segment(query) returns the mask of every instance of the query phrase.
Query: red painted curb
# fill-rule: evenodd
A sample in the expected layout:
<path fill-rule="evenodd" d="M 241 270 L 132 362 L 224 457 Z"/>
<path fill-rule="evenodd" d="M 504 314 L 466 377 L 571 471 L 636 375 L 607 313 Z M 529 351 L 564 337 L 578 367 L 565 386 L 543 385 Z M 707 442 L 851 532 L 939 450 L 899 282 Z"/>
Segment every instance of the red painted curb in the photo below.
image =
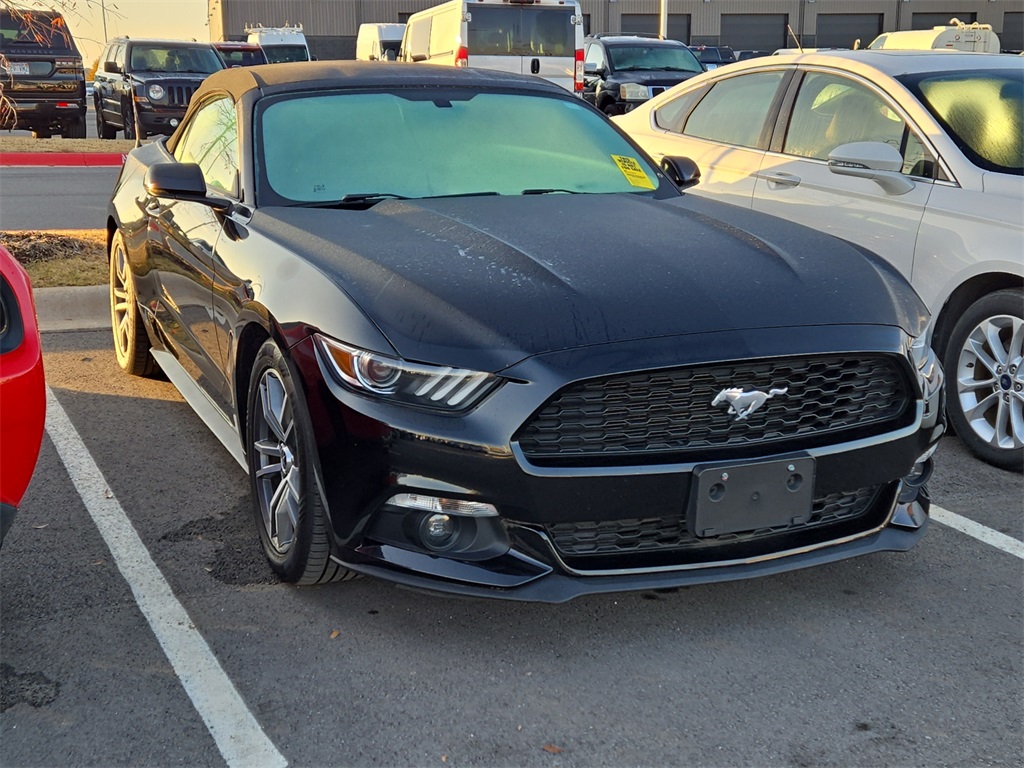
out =
<path fill-rule="evenodd" d="M 120 153 L 36 153 L 0 152 L 0 166 L 45 166 L 86 167 L 122 166 L 127 155 Z"/>

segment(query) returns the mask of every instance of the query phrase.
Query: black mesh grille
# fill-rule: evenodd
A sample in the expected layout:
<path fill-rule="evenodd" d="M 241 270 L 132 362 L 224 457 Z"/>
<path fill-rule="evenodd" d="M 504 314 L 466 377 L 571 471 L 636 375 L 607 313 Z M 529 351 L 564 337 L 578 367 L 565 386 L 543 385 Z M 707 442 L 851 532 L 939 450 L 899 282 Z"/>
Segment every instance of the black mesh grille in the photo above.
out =
<path fill-rule="evenodd" d="M 879 490 L 877 486 L 849 492 L 834 493 L 814 499 L 812 516 L 804 523 L 704 538 L 699 538 L 688 531 L 685 518 L 680 517 L 627 519 L 611 521 L 564 523 L 546 526 L 546 531 L 557 550 L 565 557 L 600 556 L 661 552 L 730 545 L 755 541 L 766 537 L 806 531 L 857 518 L 869 510 Z"/>
<path fill-rule="evenodd" d="M 172 106 L 187 106 L 197 87 L 190 85 L 173 85 L 167 87 L 168 100 L 168 104 Z"/>
<path fill-rule="evenodd" d="M 557 393 L 520 431 L 517 438 L 525 457 L 539 465 L 625 464 L 656 460 L 681 460 L 689 454 L 742 456 L 770 442 L 776 450 L 811 447 L 844 432 L 851 437 L 868 437 L 889 431 L 906 420 L 911 397 L 897 357 L 880 356 L 793 358 L 651 372 L 590 380 L 572 385 Z M 785 394 L 775 394 L 747 417 L 739 421 L 725 403 L 711 405 L 717 394 L 730 387 L 767 393 L 774 389 L 786 389 Z"/>

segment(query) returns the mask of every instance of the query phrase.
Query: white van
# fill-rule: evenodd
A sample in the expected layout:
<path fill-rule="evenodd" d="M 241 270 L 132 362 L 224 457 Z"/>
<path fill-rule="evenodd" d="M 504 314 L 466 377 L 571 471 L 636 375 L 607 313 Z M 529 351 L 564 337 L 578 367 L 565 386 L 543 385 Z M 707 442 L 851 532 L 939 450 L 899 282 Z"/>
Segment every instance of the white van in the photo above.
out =
<path fill-rule="evenodd" d="M 439 5 L 411 15 L 407 21 L 399 58 L 403 61 L 492 69 L 540 76 L 578 94 L 583 91 L 583 17 L 577 0 L 450 0 Z"/>
<path fill-rule="evenodd" d="M 996 53 L 1000 53 L 1000 40 L 989 24 L 970 23 L 966 24 L 953 17 L 947 26 L 936 26 L 928 30 L 899 31 L 882 34 L 870 43 L 868 49 L 888 49 L 921 50 L 938 49 Z"/>
<path fill-rule="evenodd" d="M 275 27 L 266 27 L 258 24 L 254 26 L 246 26 L 244 30 L 248 35 L 247 42 L 260 45 L 264 52 L 269 63 L 301 61 L 308 61 L 312 59 L 301 24 L 293 26 Z"/>
<path fill-rule="evenodd" d="M 387 60 L 396 61 L 400 48 L 406 24 L 394 23 L 364 23 L 359 26 L 356 47 L 356 60 L 367 61 Z"/>

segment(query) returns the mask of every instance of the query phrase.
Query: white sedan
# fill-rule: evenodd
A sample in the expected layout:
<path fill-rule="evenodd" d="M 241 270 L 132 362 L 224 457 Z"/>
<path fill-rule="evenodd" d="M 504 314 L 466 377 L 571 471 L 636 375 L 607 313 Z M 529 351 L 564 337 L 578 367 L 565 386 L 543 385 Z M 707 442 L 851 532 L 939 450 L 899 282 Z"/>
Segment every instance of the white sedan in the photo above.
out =
<path fill-rule="evenodd" d="M 703 175 L 690 194 L 705 195 L 823 230 L 878 252 L 909 278 L 934 315 L 933 346 L 947 368 L 949 417 L 958 434 L 975 454 L 996 466 L 1021 471 L 1024 458 L 1024 60 L 1008 55 L 934 51 L 860 51 L 771 56 L 742 62 L 688 80 L 614 121 L 655 158 L 683 156 L 693 159 Z"/>

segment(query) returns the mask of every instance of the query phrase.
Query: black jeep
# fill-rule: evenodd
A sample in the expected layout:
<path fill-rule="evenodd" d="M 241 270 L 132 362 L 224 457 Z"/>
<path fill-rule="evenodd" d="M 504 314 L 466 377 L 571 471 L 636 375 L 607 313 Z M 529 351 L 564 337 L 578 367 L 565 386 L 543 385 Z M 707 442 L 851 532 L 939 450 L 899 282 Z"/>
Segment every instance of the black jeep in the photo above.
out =
<path fill-rule="evenodd" d="M 121 129 L 127 139 L 143 139 L 150 135 L 173 133 L 185 113 L 192 95 L 207 75 L 225 67 L 211 44 L 191 41 L 118 38 L 109 42 L 100 58 L 94 81 L 94 96 L 98 137 L 112 140 Z"/>
<path fill-rule="evenodd" d="M 0 14 L 0 128 L 31 130 L 36 138 L 48 138 L 57 132 L 66 138 L 84 138 L 86 134 L 86 103 L 85 75 L 81 55 L 62 15 L 52 11 L 18 10 L 4 7 Z"/>

